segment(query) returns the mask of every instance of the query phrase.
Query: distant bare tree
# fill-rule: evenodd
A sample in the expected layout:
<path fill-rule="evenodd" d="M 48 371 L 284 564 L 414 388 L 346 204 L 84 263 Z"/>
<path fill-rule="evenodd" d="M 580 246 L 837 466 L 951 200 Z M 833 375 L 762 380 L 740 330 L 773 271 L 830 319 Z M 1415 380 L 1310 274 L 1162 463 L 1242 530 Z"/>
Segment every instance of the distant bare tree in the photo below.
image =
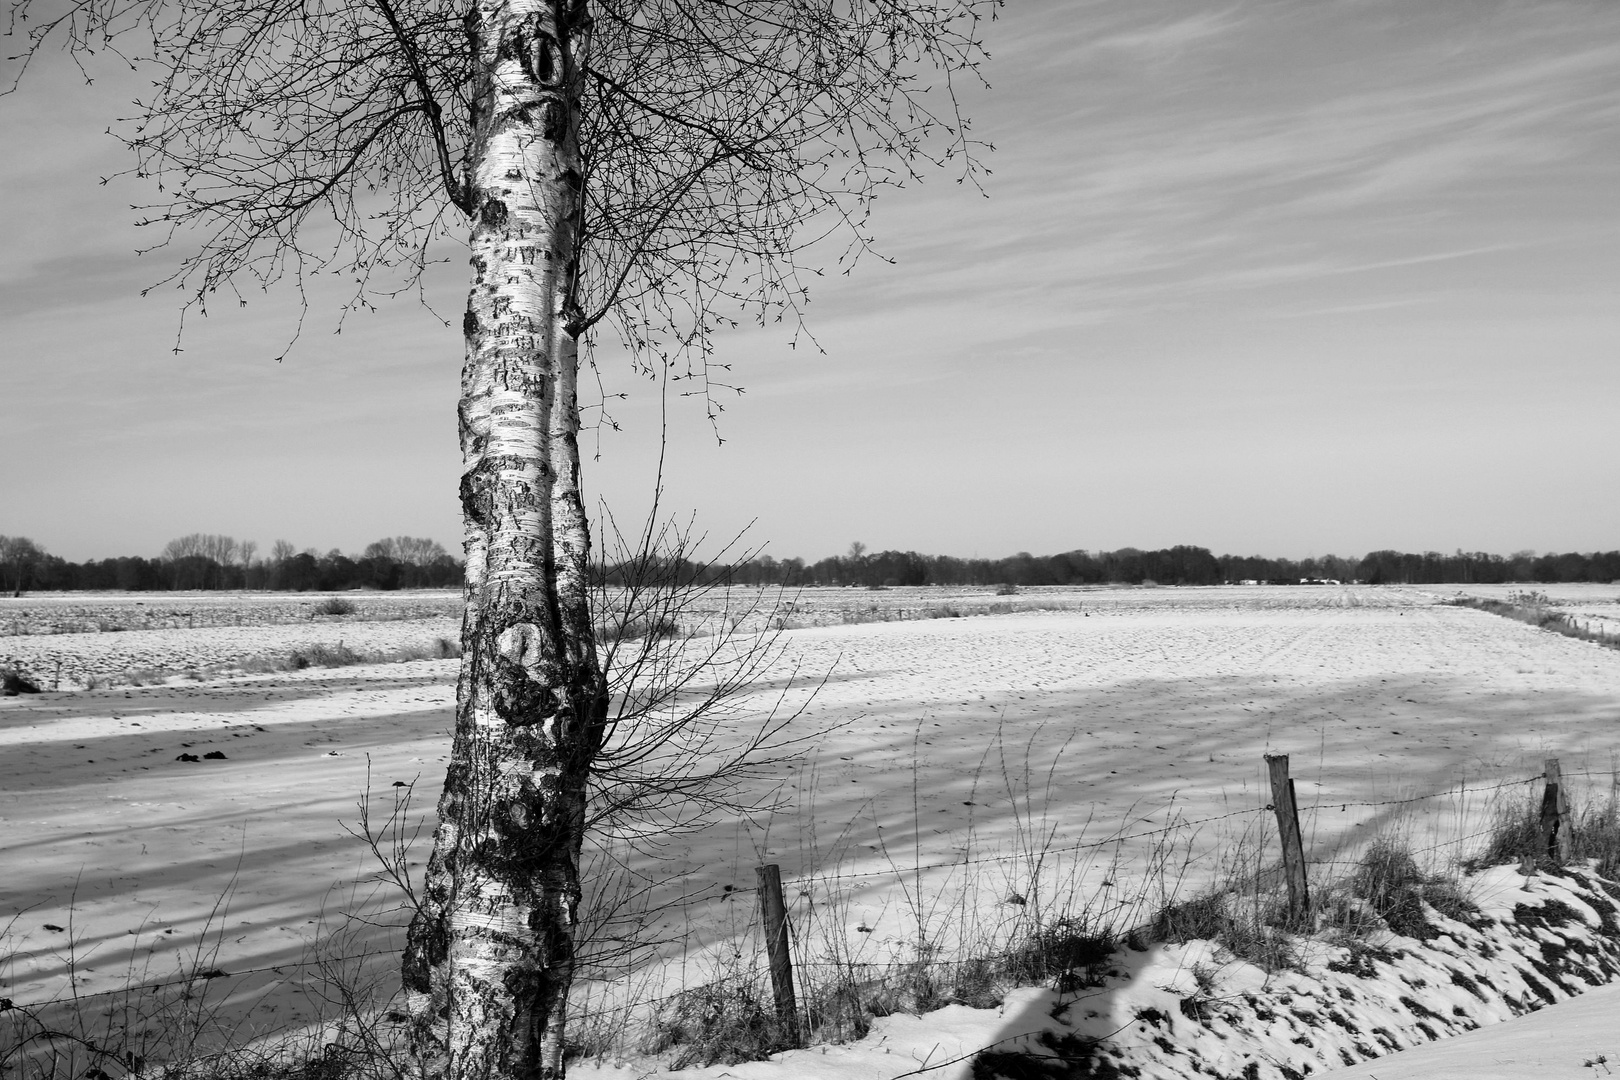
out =
<path fill-rule="evenodd" d="M 237 543 L 236 551 L 239 562 L 244 570 L 250 567 L 258 548 L 258 541 L 242 540 Z"/>
<path fill-rule="evenodd" d="M 239 547 L 238 541 L 227 535 L 194 533 L 171 540 L 166 544 L 160 556 L 164 561 L 174 561 L 193 556 L 211 560 L 222 566 L 227 566 L 235 561 Z"/>
<path fill-rule="evenodd" d="M 196 560 L 200 565 L 190 570 L 174 570 L 177 575 L 184 574 L 189 582 L 191 573 L 200 573 L 193 587 L 210 588 L 224 588 L 224 570 L 236 561 L 240 547 L 239 542 L 232 537 L 220 534 L 193 533 L 172 540 L 166 544 L 160 556 L 163 561 L 177 567 L 188 560 Z M 179 577 L 174 582 L 179 588 Z"/>
<path fill-rule="evenodd" d="M 0 592 L 9 587 L 13 597 L 20 597 L 27 584 L 32 568 L 45 557 L 45 550 L 27 537 L 11 537 L 0 535 Z"/>
<path fill-rule="evenodd" d="M 447 557 L 447 552 L 438 542 L 427 538 L 402 537 L 395 537 L 401 560 L 416 566 L 427 566 L 439 559 Z"/>
<path fill-rule="evenodd" d="M 428 566 L 436 560 L 447 556 L 445 549 L 437 542 L 430 539 L 404 536 L 383 539 L 368 545 L 363 554 L 364 558 L 387 558 L 391 560 L 416 566 Z"/>
<path fill-rule="evenodd" d="M 369 559 L 387 559 L 398 561 L 397 547 L 393 538 L 385 538 L 368 545 L 362 552 L 362 558 Z"/>
<path fill-rule="evenodd" d="M 297 549 L 288 540 L 278 539 L 272 545 L 269 560 L 274 564 L 279 565 L 283 564 L 297 554 Z"/>
<path fill-rule="evenodd" d="M 173 561 L 187 557 L 201 555 L 203 534 L 190 534 L 176 538 L 167 543 L 159 554 L 159 558 L 165 561 Z"/>

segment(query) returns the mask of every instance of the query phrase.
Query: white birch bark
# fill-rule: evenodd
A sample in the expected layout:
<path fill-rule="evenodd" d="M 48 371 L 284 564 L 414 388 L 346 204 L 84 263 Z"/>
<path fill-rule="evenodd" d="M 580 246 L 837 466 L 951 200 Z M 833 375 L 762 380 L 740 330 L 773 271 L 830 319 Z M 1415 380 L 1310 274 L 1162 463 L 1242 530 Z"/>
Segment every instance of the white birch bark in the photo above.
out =
<path fill-rule="evenodd" d="M 460 420 L 464 467 L 461 492 L 466 526 L 466 610 L 456 732 L 421 909 L 410 930 L 405 969 L 415 1046 L 430 1077 L 561 1078 L 563 1024 L 573 969 L 586 778 L 604 705 L 587 601 L 589 535 L 578 484 L 577 333 L 571 296 L 577 272 L 575 235 L 582 181 L 578 132 L 584 5 L 532 0 L 481 0 L 467 22 L 476 56 L 471 250 L 474 279 L 468 302 Z"/>

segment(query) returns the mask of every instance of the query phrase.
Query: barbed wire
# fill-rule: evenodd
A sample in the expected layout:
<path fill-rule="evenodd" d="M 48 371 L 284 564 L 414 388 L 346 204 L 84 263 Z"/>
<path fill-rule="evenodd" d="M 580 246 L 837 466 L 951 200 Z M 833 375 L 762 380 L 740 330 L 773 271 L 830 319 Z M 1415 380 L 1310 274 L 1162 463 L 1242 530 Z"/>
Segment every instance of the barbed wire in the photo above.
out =
<path fill-rule="evenodd" d="M 1455 848 L 1474 840 L 1495 834 L 1497 830 L 1494 826 L 1464 836 L 1443 841 L 1421 848 L 1402 847 L 1405 853 L 1414 856 L 1423 855 L 1449 848 Z M 1341 865 L 1345 860 L 1337 858 L 1327 859 L 1306 859 L 1306 865 L 1331 867 Z"/>
<path fill-rule="evenodd" d="M 933 968 L 972 967 L 984 962 L 980 959 L 955 960 L 936 957 L 918 957 L 907 960 L 855 961 L 794 959 L 795 969 L 840 970 L 865 974 Z M 885 876 L 901 877 L 916 872 L 1000 862 L 1051 858 L 1051 853 L 996 856 L 842 874 L 820 874 L 785 880 L 784 886 L 868 879 Z M 1436 798 L 1455 797 L 1468 793 L 1489 792 L 1543 782 L 1543 775 L 1504 781 L 1489 785 L 1459 786 L 1425 795 L 1389 800 L 1370 800 L 1312 805 L 1301 810 L 1364 808 L 1407 805 Z M 1171 823 L 1161 828 L 1065 846 L 1056 853 L 1105 847 L 1129 840 L 1182 831 L 1203 824 L 1252 814 L 1273 812 L 1276 806 L 1270 805 Z M 672 993 L 610 1010 L 593 1010 L 577 1014 L 582 1019 L 599 1019 L 618 1015 L 630 1008 L 661 1005 L 691 991 L 689 987 Z M 1454 848 L 1493 834 L 1497 829 L 1490 827 L 1423 847 L 1406 849 L 1410 855 L 1422 855 L 1448 848 Z M 1123 912 L 1143 906 L 1140 899 L 1109 902 L 1086 913 L 1099 928 L 1108 924 L 1110 912 Z M 710 982 L 708 986 L 729 982 L 754 982 L 763 980 L 765 972 L 759 969 L 745 975 L 725 976 Z M 729 887 L 710 902 L 759 892 L 757 887 Z M 1333 866 L 1343 861 L 1338 859 L 1309 859 L 1306 865 Z M 682 907 L 704 901 L 700 896 L 682 901 Z M 799 935 L 789 927 L 796 942 Z"/>
<path fill-rule="evenodd" d="M 784 880 L 782 886 L 827 884 L 901 876 L 929 871 L 1008 862 L 1044 862 L 1076 851 L 1101 849 L 1134 840 L 1180 832 L 1203 825 L 1242 816 L 1274 812 L 1275 805 L 1267 805 L 1189 820 L 1177 820 L 1161 828 L 1120 835 L 1096 841 L 1079 841 L 1046 851 L 956 859 L 904 867 L 892 866 L 883 869 L 842 873 L 814 873 Z M 1322 811 L 1408 805 L 1423 801 L 1498 790 L 1541 782 L 1545 777 L 1538 775 L 1526 779 L 1510 780 L 1482 786 L 1459 786 L 1428 794 L 1396 799 L 1313 804 L 1298 808 L 1300 814 Z M 677 909 L 724 901 L 758 893 L 758 887 L 727 885 L 720 893 L 689 896 L 658 907 Z M 1326 865 L 1329 861 L 1313 860 L 1314 865 Z M 1605 773 L 1584 773 L 1581 775 L 1610 775 Z"/>
<path fill-rule="evenodd" d="M 1133 840 L 1180 831 L 1219 820 L 1271 811 L 1273 807 L 1269 805 L 1192 820 L 1179 820 L 1162 828 L 1115 836 L 1099 841 L 1079 841 L 1043 852 L 954 859 L 950 861 L 875 870 L 833 874 L 819 873 L 785 880 L 783 885 L 865 879 L 917 873 L 923 871 L 994 863 L 1042 861 L 1067 852 L 1104 848 Z M 733 887 L 727 894 L 758 891 L 755 887 Z"/>
<path fill-rule="evenodd" d="M 1178 820 L 1161 828 L 1119 835 L 1096 841 L 1080 841 L 1047 851 L 966 858 L 901 867 L 842 873 L 816 873 L 784 880 L 783 885 L 821 884 L 913 874 L 928 871 L 1006 862 L 1040 862 L 1075 851 L 1100 849 L 1134 840 L 1169 834 L 1236 817 L 1274 812 L 1275 804 L 1268 805 L 1190 820 Z M 1398 799 L 1313 804 L 1298 808 L 1300 814 L 1320 811 L 1407 805 L 1419 802 L 1477 792 L 1488 792 L 1541 782 L 1544 778 L 1539 775 L 1528 779 L 1510 780 L 1487 786 L 1459 786 L 1428 794 Z M 756 886 L 728 886 L 720 895 L 691 897 L 678 902 L 675 906 L 686 907 L 759 892 Z"/>
<path fill-rule="evenodd" d="M 916 874 L 926 871 L 1008 862 L 1042 862 L 1065 853 L 1106 848 L 1134 840 L 1169 834 L 1228 819 L 1275 811 L 1274 803 L 1190 820 L 1179 819 L 1160 828 L 1118 835 L 1097 841 L 1078 841 L 1053 851 L 956 859 L 945 862 L 836 874 L 815 874 L 789 879 L 783 885 L 812 885 Z M 36 1002 L 18 1003 L 9 998 L 0 998 L 0 1012 L 39 1010 L 66 1003 L 144 992 L 224 978 L 234 980 L 268 972 L 282 974 L 285 969 L 301 969 L 375 958 L 375 952 L 272 964 L 227 973 L 216 968 L 160 981 L 83 994 L 73 992 Z M 1544 781 L 1544 774 L 1528 778 L 1504 781 L 1492 785 L 1471 787 L 1464 785 L 1428 794 L 1399 799 L 1315 804 L 1299 809 L 1301 813 L 1404 805 L 1476 792 L 1490 792 Z M 666 906 L 681 908 L 759 893 L 758 887 L 728 886 L 718 896 L 688 896 Z M 1490 828 L 1409 852 L 1416 855 L 1455 847 L 1495 832 Z M 920 962 L 935 965 L 975 961 L 917 960 L 884 964 L 861 962 L 864 967 L 911 967 Z M 684 988 L 671 994 L 637 1002 L 637 1006 L 654 1005 L 673 1000 L 688 991 Z M 1097 913 L 1134 907 L 1138 902 L 1121 900 L 1097 909 Z M 630 1006 L 621 1006 L 614 1010 L 577 1013 L 581 1020 L 611 1015 Z M 1620 776 L 1620 771 L 1581 771 L 1581 776 Z M 1307 865 L 1334 866 L 1339 859 L 1307 860 Z M 834 962 L 801 961 L 801 966 L 840 966 Z M 744 978 L 723 976 L 713 982 Z M 759 978 L 757 972 L 746 977 Z"/>
<path fill-rule="evenodd" d="M 1540 775 L 1526 779 L 1504 781 L 1493 785 L 1477 787 L 1459 786 L 1432 793 L 1399 799 L 1372 801 L 1356 801 L 1337 803 L 1319 803 L 1298 808 L 1300 813 L 1329 809 L 1366 808 L 1405 805 L 1436 799 L 1460 796 L 1467 793 L 1495 791 L 1510 787 L 1521 786 L 1542 782 L 1544 777 Z"/>

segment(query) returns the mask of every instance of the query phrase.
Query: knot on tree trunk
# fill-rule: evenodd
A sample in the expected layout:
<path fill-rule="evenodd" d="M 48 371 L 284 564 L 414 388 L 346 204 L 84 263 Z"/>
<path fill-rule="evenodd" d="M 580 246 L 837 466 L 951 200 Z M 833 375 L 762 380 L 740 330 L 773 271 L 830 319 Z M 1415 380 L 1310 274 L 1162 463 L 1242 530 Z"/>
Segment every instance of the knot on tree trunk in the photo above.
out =
<path fill-rule="evenodd" d="M 562 705 L 556 687 L 562 683 L 564 674 L 554 655 L 555 647 L 543 630 L 535 623 L 519 623 L 506 628 L 497 637 L 493 685 L 495 710 L 509 725 L 524 727 L 535 725 L 557 714 Z"/>

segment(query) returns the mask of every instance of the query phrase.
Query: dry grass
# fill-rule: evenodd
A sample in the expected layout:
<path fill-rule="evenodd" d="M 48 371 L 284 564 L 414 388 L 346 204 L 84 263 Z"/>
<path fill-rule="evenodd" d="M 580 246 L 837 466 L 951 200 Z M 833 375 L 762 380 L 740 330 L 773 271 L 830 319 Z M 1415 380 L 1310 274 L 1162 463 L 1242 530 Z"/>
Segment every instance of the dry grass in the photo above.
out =
<path fill-rule="evenodd" d="M 1264 970 L 1301 969 L 1311 938 L 1338 946 L 1331 969 L 1370 975 L 1375 961 L 1388 959 L 1388 934 L 1424 939 L 1437 935 L 1436 918 L 1468 919 L 1477 913 L 1456 876 L 1426 869 L 1397 832 L 1376 839 L 1336 875 L 1312 882 L 1313 903 L 1305 921 L 1290 921 L 1282 877 L 1265 857 L 1263 830 L 1249 830 L 1225 850 L 1221 876 L 1212 888 L 1184 897 L 1191 859 L 1185 831 L 1168 827 L 1149 853 L 1137 894 L 1123 901 L 1082 887 L 1074 849 L 1054 847 L 1052 824 L 1041 811 L 1056 770 L 1044 771 L 1002 747 L 986 755 L 978 781 L 1004 789 L 1021 824 L 1013 851 L 969 852 L 943 883 L 891 858 L 904 898 L 898 916 L 911 930 L 904 940 L 879 947 L 848 932 L 857 922 L 835 839 L 825 871 L 794 883 L 794 938 L 800 1012 L 792 1028 L 776 1017 L 758 943 L 744 931 L 734 952 L 701 982 L 639 1006 L 634 998 L 607 1010 L 590 1010 L 568 1035 L 569 1056 L 605 1058 L 629 1049 L 662 1055 L 671 1069 L 768 1058 L 806 1034 L 810 1042 L 837 1043 L 863 1038 L 876 1018 L 898 1012 L 923 1013 L 951 1003 L 993 1008 L 1016 986 L 1045 985 L 1068 995 L 1104 985 L 1119 974 L 1121 951 L 1160 942 L 1213 941 L 1234 961 L 1251 962 Z M 335 970 L 328 979 L 338 1016 L 319 1036 L 240 1045 L 210 1027 L 211 954 L 202 949 L 188 961 L 193 977 L 167 998 L 128 991 L 92 1008 L 79 1001 L 60 1019 L 29 1008 L 0 1009 L 0 1044 L 16 1046 L 0 1063 L 17 1080 L 74 1076 L 105 1080 L 139 1070 L 159 1080 L 400 1080 L 408 1066 L 388 1018 L 389 1004 Z M 1577 859 L 1611 857 L 1620 847 L 1614 800 L 1578 814 L 1572 837 Z M 1522 860 L 1532 798 L 1501 809 L 1497 828 L 1476 864 Z M 1217 972 L 1194 970 L 1195 992 L 1182 1007 L 1191 1016 L 1212 1001 Z M 1000 898 L 999 914 L 986 918 L 980 899 L 989 892 Z M 405 867 L 407 852 L 389 847 L 378 853 Z"/>
<path fill-rule="evenodd" d="M 1594 630 L 1587 623 L 1553 606 L 1546 594 L 1533 591 L 1510 593 L 1507 600 L 1478 597 L 1459 597 L 1446 602 L 1452 606 L 1468 607 L 1489 612 L 1578 640 L 1590 641 L 1611 648 L 1620 648 L 1620 636 L 1600 629 Z"/>
<path fill-rule="evenodd" d="M 335 644 L 316 643 L 278 655 L 248 658 L 233 664 L 211 665 L 174 670 L 150 667 L 133 669 L 119 674 L 93 675 L 86 679 L 84 689 L 95 690 L 123 686 L 165 685 L 178 677 L 201 681 L 237 674 L 263 674 L 311 669 L 399 663 L 458 658 L 461 654 L 460 644 L 446 637 L 439 637 L 432 643 L 384 651 L 360 651 L 349 648 L 341 640 Z"/>
<path fill-rule="evenodd" d="M 658 1009 L 652 1025 L 652 1035 L 643 1048 L 653 1054 L 674 1050 L 669 1069 L 720 1064 L 732 1065 L 747 1061 L 762 1060 L 796 1042 L 774 1014 L 758 978 L 746 975 L 719 980 L 680 992 Z"/>
<path fill-rule="evenodd" d="M 230 889 L 214 901 L 194 946 L 178 956 L 173 972 L 155 972 L 131 960 L 121 988 L 82 996 L 75 988 L 89 955 L 70 919 L 65 946 L 67 994 L 52 1001 L 31 1004 L 0 997 L 0 1075 L 10 1080 L 115 1080 L 137 1076 L 144 1080 L 406 1080 L 409 1060 L 375 981 L 352 962 L 358 936 L 341 928 L 327 935 L 291 968 L 311 971 L 310 993 L 325 1004 L 315 1023 L 302 1029 L 261 1034 L 227 1003 L 233 978 L 217 964 L 231 908 Z M 0 977 L 10 974 L 16 918 L 0 929 Z"/>
<path fill-rule="evenodd" d="M 1533 792 L 1516 801 L 1505 802 L 1497 808 L 1489 837 L 1482 851 L 1466 863 L 1469 868 L 1508 864 L 1545 868 L 1557 865 L 1546 846 L 1541 821 L 1541 797 Z M 1590 861 L 1598 874 L 1611 880 L 1620 880 L 1620 792 L 1612 787 L 1605 798 L 1586 798 L 1572 809 L 1567 822 L 1570 862 Z"/>

